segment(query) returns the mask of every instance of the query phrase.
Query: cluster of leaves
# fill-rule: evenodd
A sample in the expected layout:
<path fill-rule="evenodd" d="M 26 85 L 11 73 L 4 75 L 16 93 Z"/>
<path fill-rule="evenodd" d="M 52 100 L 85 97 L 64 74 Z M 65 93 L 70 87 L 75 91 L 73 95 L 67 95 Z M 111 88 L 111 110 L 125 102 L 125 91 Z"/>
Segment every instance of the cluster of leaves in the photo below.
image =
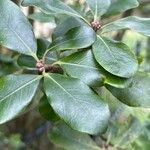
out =
<path fill-rule="evenodd" d="M 30 18 L 35 18 L 50 21 L 46 19 L 55 20 L 58 24 L 53 33 L 51 43 L 42 39 L 36 40 L 33 33 L 32 28 L 28 20 L 17 6 L 9 0 L 0 0 L 0 44 L 3 46 L 20 53 L 18 60 L 18 64 L 23 68 L 29 68 L 34 70 L 38 70 L 37 74 L 13 74 L 0 78 L 0 124 L 4 123 L 15 117 L 29 105 L 39 89 L 43 92 L 43 97 L 40 102 L 42 104 L 40 108 L 41 115 L 49 119 L 49 115 L 54 121 L 63 120 L 73 129 L 69 129 L 64 125 L 59 125 L 54 130 L 55 132 L 49 137 L 53 140 L 57 139 L 61 140 L 61 135 L 65 136 L 67 140 L 59 143 L 62 147 L 69 149 L 69 138 L 78 138 L 74 145 L 71 145 L 71 149 L 87 149 L 92 150 L 99 149 L 93 141 L 85 134 L 79 133 L 74 130 L 94 135 L 100 134 L 106 131 L 110 117 L 110 111 L 108 106 L 109 102 L 100 95 L 97 94 L 96 89 L 103 86 L 107 88 L 117 99 L 127 105 L 135 107 L 150 107 L 150 73 L 138 72 L 138 61 L 133 51 L 125 44 L 108 38 L 107 33 L 117 30 L 124 29 L 130 29 L 146 36 L 150 36 L 150 18 L 141 18 L 134 16 L 128 17 L 111 22 L 104 25 L 102 23 L 102 18 L 106 16 L 112 16 L 138 6 L 138 0 L 94 0 L 86 0 L 86 4 L 89 6 L 89 10 L 83 9 L 75 10 L 59 0 L 23 0 L 22 6 L 34 6 L 39 8 L 41 12 L 37 14 L 33 14 Z M 77 145 L 78 141 L 86 144 Z M 54 116 L 54 111 L 58 115 Z"/>

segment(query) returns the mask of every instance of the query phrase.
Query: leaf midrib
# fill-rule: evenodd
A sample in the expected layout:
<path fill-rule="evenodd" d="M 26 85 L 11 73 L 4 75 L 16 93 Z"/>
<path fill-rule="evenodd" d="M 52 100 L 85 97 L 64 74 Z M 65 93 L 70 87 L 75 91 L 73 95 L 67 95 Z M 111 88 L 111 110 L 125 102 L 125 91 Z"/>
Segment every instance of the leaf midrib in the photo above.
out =
<path fill-rule="evenodd" d="M 53 78 L 49 75 L 51 74 L 46 74 L 44 75 L 50 79 L 55 83 L 66 93 L 68 94 L 66 95 L 68 95 L 76 102 L 82 103 L 80 102 L 85 103 L 89 105 L 90 105 L 92 104 L 86 101 L 79 100 L 77 99 L 71 94 L 59 83 Z M 95 107 L 97 107 L 96 105 Z"/>
<path fill-rule="evenodd" d="M 61 64 L 64 65 L 62 64 L 66 65 L 75 66 L 83 68 L 88 68 L 86 69 L 90 68 L 89 69 L 99 70 L 100 72 L 100 69 L 93 67 L 88 67 L 90 66 L 76 64 L 65 62 L 60 61 L 60 66 Z"/>
<path fill-rule="evenodd" d="M 88 37 L 88 35 L 84 35 L 86 36 L 81 36 L 77 38 L 73 38 L 68 40 L 66 40 L 60 43 L 55 45 L 56 46 L 52 46 L 52 47 L 48 49 L 49 51 L 55 48 L 56 48 L 61 45 L 67 42 L 68 42 L 78 39 L 76 40 L 85 39 L 83 38 Z M 69 49 L 68 47 L 67 49 Z"/>
<path fill-rule="evenodd" d="M 78 16 L 76 17 L 82 18 L 82 16 L 78 15 L 75 11 L 75 13 L 61 9 L 57 7 L 55 7 L 48 5 L 48 8 L 53 11 L 55 12 L 57 10 L 63 11 L 65 13 L 63 14 L 68 14 L 68 13 L 73 16 Z M 65 7 L 66 7 L 66 6 L 65 5 Z M 69 9 L 69 8 L 68 7 L 68 9 Z M 62 13 L 61 12 L 61 14 L 62 14 Z"/>
<path fill-rule="evenodd" d="M 103 43 L 110 53 L 113 58 L 115 59 L 118 64 L 119 64 L 119 63 L 115 56 L 112 52 L 111 50 L 104 40 L 99 36 L 98 37 Z"/>
<path fill-rule="evenodd" d="M 95 0 L 95 11 L 94 18 L 97 19 L 98 12 L 97 1 L 98 0 Z"/>
<path fill-rule="evenodd" d="M 21 42 L 28 50 L 32 56 L 35 56 L 36 55 L 32 50 L 22 39 L 18 33 L 9 26 L 7 26 L 17 37 Z"/>
<path fill-rule="evenodd" d="M 37 80 L 41 78 L 40 76 L 37 77 L 31 80 L 25 84 L 17 88 L 17 89 L 5 96 L 1 99 L 0 98 L 0 103 L 6 99 L 20 90 L 32 83 Z"/>

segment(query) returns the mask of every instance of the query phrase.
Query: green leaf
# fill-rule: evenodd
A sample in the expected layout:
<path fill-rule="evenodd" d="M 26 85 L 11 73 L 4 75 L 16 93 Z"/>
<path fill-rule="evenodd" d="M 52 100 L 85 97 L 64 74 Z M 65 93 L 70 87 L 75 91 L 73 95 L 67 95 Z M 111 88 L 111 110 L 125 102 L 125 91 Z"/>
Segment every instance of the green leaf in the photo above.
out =
<path fill-rule="evenodd" d="M 58 61 L 58 55 L 57 51 L 55 51 L 47 53 L 46 58 L 45 56 L 45 60 L 46 64 L 52 64 Z"/>
<path fill-rule="evenodd" d="M 93 46 L 93 52 L 96 59 L 99 64 L 105 69 L 109 72 L 117 76 L 122 77 L 128 78 L 134 75 L 137 70 L 138 66 L 138 63 L 135 56 L 134 55 L 130 50 L 128 46 L 127 46 L 123 43 L 114 41 L 98 36 L 96 41 Z"/>
<path fill-rule="evenodd" d="M 129 16 L 131 17 L 127 17 L 110 23 L 108 24 L 107 24 L 101 28 L 101 33 L 105 33 L 110 32 L 117 30 L 124 29 L 130 29 L 135 31 L 146 36 L 150 36 L 150 29 L 149 31 L 150 23 L 150 19 L 148 18 L 142 18 L 134 16 Z"/>
<path fill-rule="evenodd" d="M 106 14 L 106 12 L 108 9 L 111 3 L 111 0 L 86 0 L 93 14 L 94 18 L 95 18 L 102 16 L 105 12 Z"/>
<path fill-rule="evenodd" d="M 17 60 L 17 64 L 22 67 L 33 68 L 37 67 L 36 66 L 36 62 L 34 58 L 33 60 L 33 57 L 25 55 L 24 56 L 23 54 L 19 56 Z"/>
<path fill-rule="evenodd" d="M 31 68 L 35 68 L 36 66 L 36 61 L 37 60 L 33 59 L 33 57 L 22 54 L 18 57 L 17 61 L 18 65 L 24 67 Z M 41 39 L 37 39 L 37 50 L 38 48 L 37 53 L 38 58 L 40 58 L 40 60 L 43 56 L 46 50 L 50 44 L 50 42 L 45 39 L 39 38 Z"/>
<path fill-rule="evenodd" d="M 61 59 L 55 64 L 59 64 L 67 73 L 68 74 L 73 77 L 78 78 L 85 83 L 90 86 L 101 86 L 105 84 L 108 84 L 116 87 L 123 88 L 128 86 L 129 84 L 129 80 L 122 78 L 117 77 L 111 74 L 106 71 L 98 64 L 94 58 L 92 53 L 91 50 L 85 50 L 83 51 L 78 52 L 71 54 L 71 55 Z"/>
<path fill-rule="evenodd" d="M 129 87 L 132 81 L 132 78 L 129 78 L 129 79 L 116 76 L 109 73 L 105 71 L 105 77 L 104 84 L 106 85 L 110 85 L 117 88 L 125 88 Z"/>
<path fill-rule="evenodd" d="M 84 20 L 85 20 L 81 15 L 70 7 L 68 6 L 64 3 L 59 0 L 44 0 L 44 3 L 43 0 L 23 0 L 22 5 L 25 6 L 35 6 L 40 8 L 44 13 L 49 14 L 54 13 L 59 14 L 63 14 L 77 17 L 82 18 Z"/>
<path fill-rule="evenodd" d="M 99 96 L 94 93 L 88 86 L 79 80 L 74 78 L 66 77 L 65 77 L 61 75 L 49 74 L 45 74 L 44 85 L 49 102 L 56 113 L 68 124 L 74 129 L 79 131 L 84 132 L 91 134 L 94 134 L 103 133 L 106 129 L 109 117 L 109 110 L 107 104 L 104 103 Z"/>
<path fill-rule="evenodd" d="M 104 15 L 107 16 L 111 16 L 116 15 L 125 11 L 129 9 L 131 9 L 137 7 L 138 7 L 139 4 L 137 0 L 111 0 L 111 4 L 106 14 Z"/>
<path fill-rule="evenodd" d="M 46 14 L 42 12 L 36 12 L 28 16 L 29 20 L 30 19 L 44 23 L 51 22 L 55 22 L 54 19 L 55 16 L 54 15 Z"/>
<path fill-rule="evenodd" d="M 47 40 L 43 38 L 39 38 L 38 40 L 37 38 L 37 48 L 38 46 L 37 56 L 40 58 L 42 58 L 45 52 L 51 43 Z"/>
<path fill-rule="evenodd" d="M 107 86 L 108 90 L 119 100 L 126 104 L 130 106 L 137 107 L 150 107 L 150 74 L 143 73 L 141 72 L 142 73 L 138 73 L 133 77 L 133 81 L 130 87 L 124 89 L 120 89 L 109 86 Z"/>
<path fill-rule="evenodd" d="M 100 67 L 99 66 L 94 59 L 92 54 L 91 50 L 85 51 L 85 50 L 83 51 L 74 53 L 71 55 L 62 59 L 55 63 L 58 64 L 59 64 L 70 76 L 78 78 L 82 81 L 91 86 L 98 86 L 103 85 L 104 79 L 103 71 L 104 69 Z"/>
<path fill-rule="evenodd" d="M 51 106 L 50 105 L 46 96 L 44 95 L 41 99 L 39 105 L 39 111 L 42 117 L 46 119 L 47 120 L 49 120 L 55 122 L 59 120 L 59 118 L 55 113 Z"/>
<path fill-rule="evenodd" d="M 55 39 L 54 40 L 51 45 L 50 44 L 49 50 L 53 51 L 57 51 L 73 49 L 80 49 L 85 48 L 90 46 L 95 42 L 96 36 L 96 35 L 92 28 L 87 26 L 84 26 L 80 27 L 76 27 L 71 29 L 64 35 Z"/>
<path fill-rule="evenodd" d="M 17 52 L 32 56 L 36 59 L 37 59 L 36 52 L 37 48 L 35 38 L 32 31 L 32 26 L 31 26 L 26 18 L 19 8 L 19 7 L 9 0 L 1 0 L 0 3 L 0 21 L 1 19 L 0 28 L 0 45 L 2 45 L 10 49 L 17 51 Z"/>
<path fill-rule="evenodd" d="M 37 89 L 41 76 L 31 75 L 11 75 L 4 77 L 0 78 L 0 124 L 4 123 L 10 120 L 18 115 L 31 101 Z"/>
<path fill-rule="evenodd" d="M 54 30 L 53 35 L 52 33 L 52 38 L 55 39 L 60 36 L 62 36 L 67 33 L 70 29 L 81 26 L 86 26 L 86 23 L 81 20 L 81 19 L 73 17 L 68 17 L 59 24 L 57 26 Z"/>
<path fill-rule="evenodd" d="M 52 131 L 50 131 L 49 136 L 50 140 L 55 144 L 60 147 L 65 149 L 66 150 L 100 150 L 100 149 L 92 139 L 86 134 L 78 132 L 73 130 L 63 123 L 59 123 L 58 125 L 53 127 Z"/>

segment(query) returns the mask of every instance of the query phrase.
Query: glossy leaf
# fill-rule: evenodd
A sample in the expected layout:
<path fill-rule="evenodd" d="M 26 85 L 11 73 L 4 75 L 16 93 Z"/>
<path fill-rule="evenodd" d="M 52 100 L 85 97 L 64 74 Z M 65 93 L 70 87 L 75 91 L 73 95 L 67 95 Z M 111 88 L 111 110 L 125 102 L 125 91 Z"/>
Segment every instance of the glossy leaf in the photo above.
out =
<path fill-rule="evenodd" d="M 46 14 L 42 12 L 36 12 L 28 16 L 29 20 L 30 19 L 44 23 L 51 22 L 55 22 L 54 19 L 54 15 Z"/>
<path fill-rule="evenodd" d="M 17 60 L 17 64 L 22 67 L 33 68 L 37 67 L 36 66 L 36 62 L 33 58 L 33 57 L 25 55 L 23 55 L 23 54 L 19 56 Z"/>
<path fill-rule="evenodd" d="M 1 19 L 0 28 L 0 45 L 2 45 L 10 49 L 17 51 L 17 52 L 32 56 L 36 59 L 37 59 L 36 52 L 37 48 L 35 38 L 32 31 L 32 26 L 31 26 L 26 18 L 19 8 L 19 7 L 9 0 L 1 0 L 0 3 L 0 21 Z"/>
<path fill-rule="evenodd" d="M 52 64 L 58 61 L 58 55 L 57 51 L 52 51 L 54 52 L 50 52 L 46 55 L 45 59 L 46 57 L 45 62 L 48 64 Z"/>
<path fill-rule="evenodd" d="M 37 48 L 38 46 L 37 56 L 40 58 L 42 58 L 45 52 L 51 43 L 47 40 L 43 38 L 39 38 L 41 39 L 37 39 Z"/>
<path fill-rule="evenodd" d="M 86 0 L 89 6 L 92 11 L 93 15 L 95 18 L 99 17 L 105 13 L 106 13 L 106 12 L 109 7 L 111 3 L 111 0 Z"/>
<path fill-rule="evenodd" d="M 96 62 L 93 57 L 91 50 L 87 50 L 89 51 L 83 51 L 74 53 L 71 55 L 67 57 L 60 60 L 61 61 L 55 62 L 57 63 L 62 66 L 62 67 L 70 76 L 78 78 L 82 81 L 91 86 L 93 85 L 93 86 L 97 85 L 98 86 L 102 85 L 104 80 L 104 75 L 100 72 L 103 72 L 103 68 L 101 69 Z"/>
<path fill-rule="evenodd" d="M 148 18 L 142 18 L 134 16 L 129 16 L 131 17 L 128 17 L 115 21 L 105 25 L 106 26 L 103 26 L 101 30 L 102 30 L 102 33 L 111 32 L 116 30 L 125 29 L 130 29 L 146 36 L 150 36 L 150 29 L 149 31 L 150 23 L 150 19 Z"/>
<path fill-rule="evenodd" d="M 94 55 L 98 63 L 105 69 L 109 72 L 117 76 L 122 77 L 128 78 L 134 75 L 137 70 L 138 66 L 138 62 L 137 62 L 136 58 L 129 48 L 129 47 L 124 44 L 124 43 L 113 41 L 99 36 L 98 35 L 97 40 L 93 45 L 93 49 Z"/>
<path fill-rule="evenodd" d="M 0 78 L 0 124 L 4 123 L 10 120 L 18 115 L 31 101 L 37 89 L 41 76 L 31 75 L 11 75 L 4 77 Z"/>
<path fill-rule="evenodd" d="M 111 4 L 106 14 L 105 15 L 105 16 L 109 16 L 116 15 L 125 11 L 129 9 L 136 8 L 134 7 L 138 7 L 139 4 L 137 0 L 111 0 Z"/>
<path fill-rule="evenodd" d="M 93 92 L 88 86 L 79 80 L 74 78 L 66 77 L 65 77 L 61 75 L 49 74 L 45 74 L 44 85 L 49 102 L 57 114 L 68 124 L 74 129 L 79 131 L 84 132 L 91 134 L 96 134 L 104 132 L 107 126 L 108 121 L 109 117 L 109 110 L 107 105 L 102 101 L 100 97 Z"/>
<path fill-rule="evenodd" d="M 52 33 L 52 38 L 55 39 L 60 36 L 62 36 L 67 33 L 70 29 L 81 26 L 86 26 L 86 23 L 81 20 L 81 19 L 73 17 L 69 17 L 64 20 L 59 24 L 57 26 L 54 30 L 53 35 Z"/>
<path fill-rule="evenodd" d="M 44 95 L 41 99 L 39 105 L 39 111 L 42 117 L 46 119 L 46 120 L 53 121 L 54 122 L 59 120 L 59 118 L 55 113 L 51 106 L 50 105 L 46 96 Z"/>
<path fill-rule="evenodd" d="M 133 81 L 131 85 L 130 86 L 130 87 L 124 89 L 120 89 L 109 86 L 107 86 L 107 87 L 116 98 L 126 104 L 130 106 L 137 107 L 150 107 L 150 85 L 149 87 L 150 83 L 150 75 L 145 73 L 139 73 L 133 77 Z"/>
<path fill-rule="evenodd" d="M 22 54 L 18 57 L 17 61 L 18 65 L 22 67 L 33 68 L 37 67 L 36 66 L 36 60 L 33 59 L 33 57 Z M 44 39 L 40 38 L 42 39 L 37 39 L 37 50 L 38 48 L 37 53 L 38 58 L 40 58 L 40 60 L 43 56 L 46 50 L 50 44 L 50 42 L 45 39 Z M 49 64 L 49 61 L 48 62 Z"/>
<path fill-rule="evenodd" d="M 108 84 L 116 87 L 123 88 L 128 86 L 129 84 L 129 80 L 127 81 L 126 79 L 117 77 L 111 74 L 110 74 L 101 67 L 95 60 L 91 51 L 91 50 L 86 50 L 78 52 L 71 54 L 71 55 L 64 58 L 55 63 L 58 64 L 67 72 L 67 74 L 71 76 L 79 79 L 87 84 L 87 85 L 92 86 L 101 86 L 105 84 Z"/>
<path fill-rule="evenodd" d="M 58 146 L 65 149 L 66 150 L 100 150 L 100 149 L 92 139 L 86 134 L 78 132 L 73 130 L 69 127 L 63 123 L 59 123 L 57 126 L 53 127 L 52 131 L 49 132 L 49 137 L 51 141 L 52 142 Z"/>
<path fill-rule="evenodd" d="M 76 27 L 71 29 L 63 36 L 59 37 L 55 39 L 54 40 L 51 45 L 50 44 L 49 50 L 54 51 L 66 50 L 71 49 L 78 49 L 85 48 L 91 46 L 94 42 L 96 38 L 96 35 L 92 28 L 91 28 L 87 26 L 84 26 L 80 27 Z"/>
<path fill-rule="evenodd" d="M 129 87 L 132 82 L 132 78 L 129 78 L 129 79 L 116 76 L 111 74 L 106 71 L 105 72 L 105 77 L 104 84 L 106 85 L 110 85 L 117 88 L 125 88 Z"/>
<path fill-rule="evenodd" d="M 63 14 L 77 17 L 82 18 L 82 16 L 77 12 L 70 7 L 68 6 L 64 3 L 59 0 L 34 0 L 30 1 L 32 0 L 23 0 L 22 5 L 25 6 L 35 6 L 40 8 L 44 13 L 49 14 L 54 13 L 59 14 Z"/>

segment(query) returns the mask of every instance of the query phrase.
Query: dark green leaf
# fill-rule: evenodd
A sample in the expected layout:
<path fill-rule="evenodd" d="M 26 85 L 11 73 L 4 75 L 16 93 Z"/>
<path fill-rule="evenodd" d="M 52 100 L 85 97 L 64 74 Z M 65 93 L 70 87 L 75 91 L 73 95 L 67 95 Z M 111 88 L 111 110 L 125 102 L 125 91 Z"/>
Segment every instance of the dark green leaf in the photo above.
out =
<path fill-rule="evenodd" d="M 102 30 L 102 33 L 111 32 L 116 30 L 125 29 L 130 29 L 137 32 L 142 34 L 146 36 L 150 36 L 150 29 L 149 31 L 150 24 L 150 19 L 148 18 L 142 18 L 134 16 L 129 16 L 131 17 L 128 17 L 115 21 L 105 25 L 106 26 L 103 26 L 101 30 Z"/>
<path fill-rule="evenodd" d="M 43 38 L 44 39 L 41 38 L 39 39 L 37 39 L 37 48 L 38 46 L 37 56 L 40 58 L 42 58 L 44 54 L 48 47 L 49 47 L 50 43 L 49 41 Z"/>
<path fill-rule="evenodd" d="M 53 127 L 52 131 L 50 131 L 49 136 L 50 140 L 55 144 L 62 148 L 66 149 L 67 150 L 100 150 L 100 149 L 92 139 L 86 134 L 75 131 L 70 128 L 66 125 L 61 123 L 60 122 L 57 126 Z"/>
<path fill-rule="evenodd" d="M 46 94 L 51 105 L 57 114 L 68 124 L 74 129 L 79 131 L 84 132 L 91 134 L 96 134 L 104 132 L 107 126 L 108 121 L 109 117 L 109 110 L 107 105 L 102 101 L 100 97 L 93 92 L 90 88 L 79 80 L 77 79 L 62 76 L 62 75 L 49 74 L 45 74 L 44 84 L 46 92 Z"/>
<path fill-rule="evenodd" d="M 84 26 L 80 27 L 76 27 L 71 29 L 63 36 L 59 37 L 55 39 L 54 40 L 50 46 L 49 50 L 54 51 L 66 50 L 71 49 L 78 49 L 85 48 L 90 46 L 95 42 L 96 36 L 96 35 L 92 28 L 87 26 Z"/>
<path fill-rule="evenodd" d="M 46 63 L 48 64 L 52 64 L 58 61 L 58 55 L 57 51 L 53 51 L 52 53 L 50 50 L 49 54 L 48 52 L 45 58 Z"/>
<path fill-rule="evenodd" d="M 94 59 L 92 54 L 91 50 L 87 50 L 89 51 L 83 51 L 74 53 L 71 55 L 65 58 L 64 58 L 57 62 L 56 63 L 62 66 L 62 67 L 70 76 L 79 78 L 82 81 L 91 86 L 95 86 L 96 85 L 98 86 L 103 85 L 104 79 L 103 71 L 104 69 L 100 67 L 99 66 Z"/>
<path fill-rule="evenodd" d="M 7 63 L 11 63 L 15 60 L 12 58 L 13 57 L 6 54 L 1 54 L 0 52 L 0 62 Z"/>
<path fill-rule="evenodd" d="M 130 86 L 130 87 L 124 89 L 120 89 L 109 86 L 107 86 L 107 87 L 114 96 L 124 103 L 130 106 L 139 107 L 150 107 L 150 75 L 148 74 L 143 73 L 139 73 L 133 77 L 133 81 L 131 85 Z"/>
<path fill-rule="evenodd" d="M 105 16 L 109 16 L 116 15 L 125 11 L 132 8 L 138 7 L 139 4 L 137 0 L 111 0 L 111 4 L 106 14 L 105 15 Z"/>
<path fill-rule="evenodd" d="M 111 74 L 110 74 L 101 67 L 95 60 L 91 51 L 92 50 L 84 50 L 84 51 L 73 53 L 73 54 L 58 61 L 56 64 L 59 64 L 70 76 L 78 78 L 90 86 L 100 86 L 106 84 L 121 88 L 127 87 L 129 84 L 129 80 L 122 78 L 117 77 Z"/>
<path fill-rule="evenodd" d="M 104 84 L 106 85 L 110 85 L 117 88 L 126 88 L 126 87 L 130 86 L 131 82 L 132 82 L 132 78 L 129 78 L 129 79 L 116 76 L 109 73 L 105 71 L 105 77 Z"/>
<path fill-rule="evenodd" d="M 114 41 L 98 36 L 97 39 L 98 40 L 94 43 L 93 48 L 94 55 L 98 63 L 105 69 L 109 72 L 117 76 L 122 77 L 128 78 L 134 75 L 137 70 L 138 66 L 138 62 L 137 62 L 136 58 L 129 48 L 128 46 L 127 46 L 123 43 Z"/>
<path fill-rule="evenodd" d="M 43 23 L 48 22 L 55 22 L 54 19 L 54 15 L 46 14 L 42 12 L 36 12 L 28 16 L 28 18 L 33 20 L 38 21 Z"/>
<path fill-rule="evenodd" d="M 37 59 L 36 52 L 37 48 L 36 43 L 32 30 L 32 28 L 28 21 L 24 15 L 19 8 L 19 7 L 9 0 L 1 0 L 0 3 L 0 21 L 1 19 L 0 28 L 0 45 L 2 45 L 10 49 L 15 50 L 21 53 L 32 56 L 36 59 Z"/>
<path fill-rule="evenodd" d="M 36 66 L 36 62 L 33 58 L 33 57 L 21 54 L 18 58 L 17 62 L 19 66 L 30 68 L 35 68 Z M 40 58 L 40 60 L 43 56 L 46 50 L 50 44 L 50 42 L 45 39 L 44 39 L 40 38 L 42 39 L 37 39 L 37 50 L 38 48 L 37 53 L 38 58 Z"/>
<path fill-rule="evenodd" d="M 40 101 L 39 106 L 39 111 L 42 117 L 46 119 L 47 120 L 54 121 L 54 122 L 59 120 L 59 118 L 55 113 L 50 105 L 46 96 L 44 95 Z"/>
<path fill-rule="evenodd" d="M 73 17 L 69 17 L 64 20 L 59 24 L 58 25 L 55 29 L 53 33 L 52 38 L 55 39 L 60 36 L 62 36 L 67 33 L 70 29 L 81 26 L 86 26 L 86 23 L 81 20 L 81 19 Z"/>
<path fill-rule="evenodd" d="M 4 123 L 17 116 L 31 101 L 37 89 L 41 76 L 31 75 L 11 75 L 4 77 L 0 78 L 0 124 Z"/>
<path fill-rule="evenodd" d="M 36 66 L 36 62 L 34 58 L 33 60 L 33 57 L 25 55 L 24 56 L 23 54 L 19 56 L 17 60 L 18 65 L 22 67 L 33 68 L 37 67 Z"/>
<path fill-rule="evenodd" d="M 54 13 L 58 14 L 62 14 L 78 17 L 84 19 L 81 15 L 70 7 L 68 6 L 64 3 L 59 0 L 34 0 L 30 1 L 32 0 L 23 0 L 22 5 L 25 6 L 35 6 L 40 8 L 44 13 L 49 14 Z"/>
<path fill-rule="evenodd" d="M 89 6 L 92 11 L 94 18 L 95 18 L 102 16 L 105 12 L 106 14 L 106 12 L 109 7 L 111 3 L 111 0 L 86 0 Z"/>

